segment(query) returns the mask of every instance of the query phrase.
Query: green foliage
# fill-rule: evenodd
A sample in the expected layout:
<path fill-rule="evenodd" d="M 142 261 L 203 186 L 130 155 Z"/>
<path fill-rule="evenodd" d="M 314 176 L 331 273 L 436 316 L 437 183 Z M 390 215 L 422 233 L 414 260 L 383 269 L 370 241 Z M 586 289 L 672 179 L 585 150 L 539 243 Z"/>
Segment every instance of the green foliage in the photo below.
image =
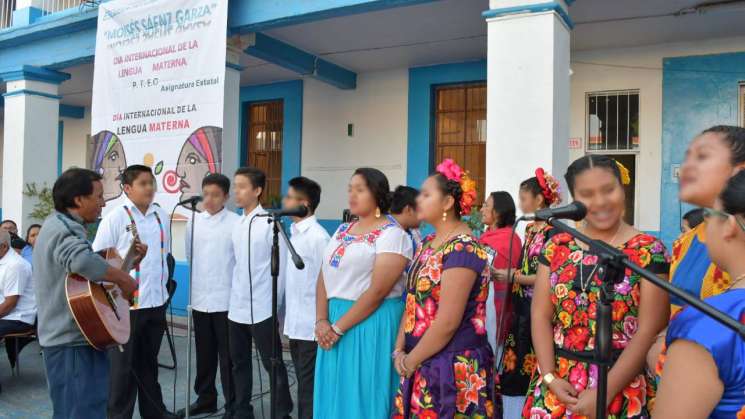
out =
<path fill-rule="evenodd" d="M 47 216 L 51 214 L 54 209 L 53 197 L 51 188 L 45 183 L 41 186 L 39 186 L 35 183 L 27 183 L 23 192 L 24 197 L 36 198 L 37 202 L 35 204 L 33 209 L 29 215 L 33 220 L 43 221 Z"/>
<path fill-rule="evenodd" d="M 482 220 L 482 216 L 480 212 L 478 207 L 474 206 L 471 211 L 470 215 L 463 217 L 463 221 L 466 222 L 475 237 L 480 237 L 484 230 L 484 224 Z"/>

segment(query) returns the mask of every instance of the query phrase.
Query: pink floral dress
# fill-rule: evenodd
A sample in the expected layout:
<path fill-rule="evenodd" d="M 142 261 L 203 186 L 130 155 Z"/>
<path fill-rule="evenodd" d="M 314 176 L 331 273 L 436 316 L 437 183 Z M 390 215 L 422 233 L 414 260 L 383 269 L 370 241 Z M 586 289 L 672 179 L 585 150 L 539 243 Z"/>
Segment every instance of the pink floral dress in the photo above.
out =
<path fill-rule="evenodd" d="M 432 249 L 428 244 L 432 238 L 428 237 L 419 248 L 408 280 L 404 319 L 406 351 L 411 351 L 431 325 L 437 314 L 440 297 L 442 272 L 452 268 L 466 268 L 475 271 L 478 275 L 470 294 L 460 326 L 448 345 L 437 354 L 425 361 L 409 379 L 402 379 L 397 393 L 392 417 L 396 419 L 423 418 L 492 418 L 501 416 L 495 414 L 494 357 L 486 336 L 485 322 L 488 291 L 488 277 L 487 255 L 483 247 L 470 235 L 459 235 L 437 249 Z"/>

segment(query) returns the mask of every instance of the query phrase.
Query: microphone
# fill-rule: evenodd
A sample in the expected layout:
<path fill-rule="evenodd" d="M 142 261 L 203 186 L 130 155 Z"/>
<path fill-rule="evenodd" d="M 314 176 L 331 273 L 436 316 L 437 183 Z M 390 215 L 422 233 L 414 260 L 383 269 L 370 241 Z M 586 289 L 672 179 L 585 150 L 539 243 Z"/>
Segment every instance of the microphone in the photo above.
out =
<path fill-rule="evenodd" d="M 304 217 L 308 215 L 309 209 L 305 206 L 301 205 L 295 208 L 285 209 L 272 209 L 266 210 L 267 212 L 263 214 L 258 214 L 257 217 L 271 217 L 275 218 L 280 217 Z"/>
<path fill-rule="evenodd" d="M 534 221 L 534 220 L 543 221 L 547 221 L 554 218 L 565 219 L 569 219 L 575 221 L 580 221 L 585 218 L 587 211 L 586 206 L 580 202 L 575 201 L 563 207 L 541 209 L 532 214 L 526 214 L 519 219 L 523 220 Z"/>
<path fill-rule="evenodd" d="M 198 203 L 202 201 L 203 201 L 203 197 L 199 195 L 196 195 L 189 198 L 183 200 L 178 203 L 177 206 L 194 206 Z"/>

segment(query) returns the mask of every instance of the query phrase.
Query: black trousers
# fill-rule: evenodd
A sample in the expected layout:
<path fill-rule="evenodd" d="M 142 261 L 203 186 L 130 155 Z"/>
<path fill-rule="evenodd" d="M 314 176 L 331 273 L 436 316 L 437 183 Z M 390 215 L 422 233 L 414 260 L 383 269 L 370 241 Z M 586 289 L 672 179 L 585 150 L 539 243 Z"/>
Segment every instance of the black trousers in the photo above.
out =
<path fill-rule="evenodd" d="M 226 404 L 226 410 L 230 409 L 235 398 L 235 392 L 232 380 L 232 365 L 229 353 L 228 325 L 227 312 L 219 312 L 207 313 L 193 310 L 196 354 L 196 376 L 194 386 L 194 390 L 198 396 L 197 401 L 198 405 L 216 406 L 218 394 L 215 386 L 218 363 L 219 362 L 221 383 Z"/>
<path fill-rule="evenodd" d="M 17 333 L 25 332 L 31 330 L 35 326 L 16 320 L 12 320 L 0 319 L 0 338 L 4 337 L 6 334 Z"/>
<path fill-rule="evenodd" d="M 272 317 L 256 324 L 250 325 L 229 321 L 230 356 L 233 363 L 233 376 L 235 384 L 234 418 L 239 419 L 253 419 L 254 415 L 251 400 L 253 392 L 253 360 L 252 341 L 257 347 L 263 366 L 269 374 L 271 370 L 271 350 L 272 335 L 276 334 L 279 341 L 278 331 L 272 327 Z M 288 418 L 293 408 L 289 387 L 287 371 L 283 362 L 278 364 L 277 389 L 278 398 L 276 408 L 277 418 Z M 264 389 L 269 390 L 268 382 Z"/>
<path fill-rule="evenodd" d="M 313 415 L 313 402 L 314 376 L 316 357 L 318 346 L 315 341 L 311 341 L 290 339 L 290 351 L 294 366 L 298 385 L 297 397 L 298 399 L 298 419 L 312 419 Z"/>
<path fill-rule="evenodd" d="M 135 402 L 139 397 L 139 412 L 143 419 L 151 419 L 161 418 L 166 409 L 163 401 L 161 388 L 158 382 L 158 355 L 166 325 L 165 311 L 166 305 L 158 307 L 130 310 L 131 334 L 129 342 L 123 347 L 123 353 L 117 348 L 110 349 L 110 391 L 108 407 L 108 419 L 131 419 L 134 411 Z"/>

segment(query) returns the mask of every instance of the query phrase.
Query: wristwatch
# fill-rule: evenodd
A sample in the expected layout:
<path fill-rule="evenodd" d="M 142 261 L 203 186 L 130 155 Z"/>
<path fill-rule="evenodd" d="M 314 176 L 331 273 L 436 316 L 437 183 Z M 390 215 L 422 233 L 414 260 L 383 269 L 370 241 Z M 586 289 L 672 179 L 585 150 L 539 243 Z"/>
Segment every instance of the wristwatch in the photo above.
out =
<path fill-rule="evenodd" d="M 542 379 L 546 385 L 547 386 L 549 386 L 555 379 L 556 378 L 553 373 L 550 372 L 544 375 L 543 375 Z"/>

